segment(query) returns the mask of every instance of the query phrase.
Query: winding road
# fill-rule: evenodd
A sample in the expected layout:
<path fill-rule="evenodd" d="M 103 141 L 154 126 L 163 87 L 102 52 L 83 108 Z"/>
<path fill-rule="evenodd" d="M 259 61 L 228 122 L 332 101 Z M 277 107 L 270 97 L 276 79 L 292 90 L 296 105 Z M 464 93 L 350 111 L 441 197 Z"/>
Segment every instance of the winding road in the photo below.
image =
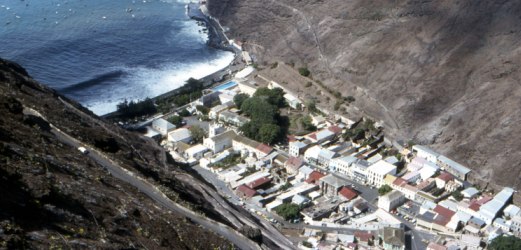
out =
<path fill-rule="evenodd" d="M 154 185 L 130 171 L 118 165 L 96 149 L 82 143 L 53 125 L 49 123 L 51 127 L 51 132 L 55 135 L 57 139 L 63 143 L 71 146 L 77 148 L 81 146 L 86 148 L 89 153 L 85 155 L 90 158 L 106 169 L 112 176 L 127 183 L 136 188 L 163 207 L 169 210 L 177 213 L 190 219 L 201 226 L 218 234 L 227 239 L 241 249 L 261 249 L 259 245 L 249 239 L 228 226 L 205 217 L 194 212 L 172 201 Z M 37 111 L 29 108 L 25 108 L 23 113 L 34 115 L 40 117 L 48 122 L 50 122 Z"/>

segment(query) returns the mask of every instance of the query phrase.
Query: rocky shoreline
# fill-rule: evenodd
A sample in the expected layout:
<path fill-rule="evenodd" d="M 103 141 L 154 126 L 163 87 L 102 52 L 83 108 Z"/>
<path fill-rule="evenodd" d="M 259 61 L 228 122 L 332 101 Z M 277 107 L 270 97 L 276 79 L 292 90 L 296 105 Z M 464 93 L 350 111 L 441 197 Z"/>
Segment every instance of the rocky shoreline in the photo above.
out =
<path fill-rule="evenodd" d="M 208 37 L 207 46 L 217 49 L 234 53 L 234 59 L 226 67 L 199 79 L 204 82 L 204 87 L 209 87 L 216 83 L 224 81 L 232 72 L 240 70 L 244 66 L 241 57 L 241 51 L 230 45 L 226 36 L 220 27 L 219 23 L 212 17 L 204 14 L 198 3 L 191 3 L 186 5 L 186 13 L 189 18 L 200 22 L 204 25 L 208 32 Z M 150 98 L 155 101 L 167 98 L 179 94 L 182 89 L 182 86 L 157 96 Z M 118 110 L 110 113 L 101 116 L 101 117 L 110 119 L 118 115 Z"/>

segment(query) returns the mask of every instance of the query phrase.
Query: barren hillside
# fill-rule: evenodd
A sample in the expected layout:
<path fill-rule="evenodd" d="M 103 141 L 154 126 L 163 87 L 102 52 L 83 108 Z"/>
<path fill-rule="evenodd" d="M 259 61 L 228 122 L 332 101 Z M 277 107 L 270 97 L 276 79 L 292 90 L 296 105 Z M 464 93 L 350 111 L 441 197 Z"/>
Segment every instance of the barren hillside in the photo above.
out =
<path fill-rule="evenodd" d="M 521 189 L 521 125 L 521 89 L 520 85 L 521 45 L 521 2 L 513 0 L 413 1 L 335 0 L 285 0 L 271 1 L 249 0 L 210 0 L 208 4 L 211 13 L 230 29 L 229 36 L 246 42 L 246 47 L 261 64 L 279 61 L 309 67 L 314 79 L 319 79 L 327 85 L 340 91 L 344 96 L 353 95 L 356 99 L 354 104 L 370 116 L 384 121 L 388 135 L 397 140 L 407 140 L 412 139 L 418 143 L 430 145 L 437 150 L 474 169 L 478 177 L 495 184 L 511 185 Z"/>

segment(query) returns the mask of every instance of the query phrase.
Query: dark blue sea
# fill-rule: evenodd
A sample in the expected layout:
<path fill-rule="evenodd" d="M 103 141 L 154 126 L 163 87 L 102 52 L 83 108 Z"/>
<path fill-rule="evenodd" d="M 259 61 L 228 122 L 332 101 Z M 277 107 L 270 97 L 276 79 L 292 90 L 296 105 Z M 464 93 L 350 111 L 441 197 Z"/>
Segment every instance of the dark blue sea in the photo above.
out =
<path fill-rule="evenodd" d="M 18 62 L 27 69 L 30 75 L 39 81 L 78 101 L 98 114 L 104 114 L 115 110 L 117 104 L 125 99 L 134 100 L 158 95 L 179 87 L 190 77 L 199 78 L 225 67 L 233 58 L 233 54 L 207 47 L 206 42 L 208 37 L 201 26 L 186 16 L 185 6 L 189 1 L 171 0 L 0 0 L 0 57 Z"/>

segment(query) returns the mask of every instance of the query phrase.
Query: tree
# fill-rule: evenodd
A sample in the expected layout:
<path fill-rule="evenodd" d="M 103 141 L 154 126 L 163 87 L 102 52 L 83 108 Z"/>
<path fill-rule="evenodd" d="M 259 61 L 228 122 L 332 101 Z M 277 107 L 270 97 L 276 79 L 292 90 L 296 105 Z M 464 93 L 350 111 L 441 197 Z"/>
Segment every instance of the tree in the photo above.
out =
<path fill-rule="evenodd" d="M 514 236 L 499 236 L 494 239 L 491 242 L 488 247 L 488 249 L 493 250 L 506 250 L 517 249 L 521 249 L 521 239 L 518 238 Z"/>
<path fill-rule="evenodd" d="M 278 107 L 282 107 L 286 106 L 285 98 L 284 97 L 284 93 L 283 89 L 277 87 L 277 88 L 270 89 L 266 87 L 262 87 L 262 88 L 257 89 L 253 96 L 256 97 L 260 97 L 265 98 L 268 102 L 269 103 Z"/>
<path fill-rule="evenodd" d="M 234 103 L 235 103 L 236 107 L 241 108 L 242 105 L 245 100 L 249 98 L 249 95 L 244 93 L 240 93 L 240 94 L 235 95 L 233 99 Z"/>
<path fill-rule="evenodd" d="M 198 105 L 197 104 L 196 109 L 204 115 L 207 115 L 209 113 L 210 109 L 207 107 L 203 105 Z"/>
<path fill-rule="evenodd" d="M 134 118 L 140 116 L 153 114 L 158 111 L 157 110 L 152 99 L 146 98 L 145 100 L 139 101 L 129 101 L 125 99 L 124 101 L 118 104 L 117 105 L 117 110 L 122 118 Z"/>
<path fill-rule="evenodd" d="M 311 73 L 308 68 L 304 67 L 302 67 L 298 69 L 300 75 L 307 77 L 309 77 Z"/>
<path fill-rule="evenodd" d="M 271 124 L 267 123 L 268 124 L 263 124 L 260 128 L 257 136 L 258 140 L 264 143 L 271 144 L 275 142 L 278 138 L 280 136 L 281 130 L 279 126 L 275 124 Z"/>
<path fill-rule="evenodd" d="M 267 102 L 266 100 L 259 97 L 253 97 L 247 99 L 243 102 L 241 106 L 241 110 L 252 119 L 252 121 L 263 123 L 274 123 L 276 116 L 278 113 L 278 109 L 274 106 Z"/>
<path fill-rule="evenodd" d="M 189 116 L 192 114 L 185 108 L 183 109 L 179 112 L 179 114 L 180 116 L 185 117 Z"/>
<path fill-rule="evenodd" d="M 204 83 L 203 81 L 192 78 L 189 78 L 186 82 L 185 86 L 186 86 L 191 90 L 201 89 L 204 88 Z"/>
<path fill-rule="evenodd" d="M 286 220 L 294 219 L 299 217 L 300 209 L 301 208 L 297 205 L 292 203 L 285 203 L 279 206 L 274 209 L 277 214 L 282 217 Z"/>
<path fill-rule="evenodd" d="M 183 120 L 183 118 L 179 116 L 175 115 L 171 117 L 167 120 L 171 123 L 177 127 L 178 127 L 182 126 Z"/>
<path fill-rule="evenodd" d="M 392 189 L 389 185 L 385 184 L 379 188 L 378 191 L 378 192 L 381 196 L 386 194 L 391 191 L 392 191 Z"/>
<path fill-rule="evenodd" d="M 452 194 L 453 198 L 457 200 L 457 201 L 461 201 L 464 197 L 461 193 L 461 191 L 459 190 L 455 190 Z"/>
<path fill-rule="evenodd" d="M 316 104 L 314 100 L 309 100 L 308 102 L 307 100 L 306 107 L 308 108 L 309 112 L 316 113 L 318 112 L 318 110 L 316 106 Z"/>
<path fill-rule="evenodd" d="M 317 130 L 316 126 L 312 123 L 312 118 L 308 115 L 301 119 L 301 122 L 305 130 L 310 131 L 315 131 Z"/>
<path fill-rule="evenodd" d="M 204 137 L 206 134 L 206 132 L 200 127 L 196 125 L 189 127 L 189 131 L 191 132 L 192 137 L 194 141 L 194 142 L 198 143 L 202 142 Z"/>

